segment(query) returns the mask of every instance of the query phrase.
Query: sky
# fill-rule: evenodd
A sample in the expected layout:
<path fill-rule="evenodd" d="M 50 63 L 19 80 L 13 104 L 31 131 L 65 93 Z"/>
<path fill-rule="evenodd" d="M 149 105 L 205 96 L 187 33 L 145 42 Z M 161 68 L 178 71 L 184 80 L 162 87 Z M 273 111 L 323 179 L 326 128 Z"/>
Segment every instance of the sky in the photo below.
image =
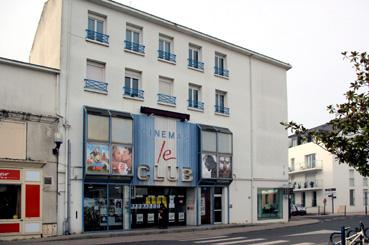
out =
<path fill-rule="evenodd" d="M 341 55 L 341 51 L 368 51 L 369 41 L 369 0 L 211 0 L 154 0 L 116 0 L 116 1 L 233 43 L 274 58 L 290 63 L 294 67 L 287 72 L 288 100 L 288 120 L 292 120 L 303 124 L 307 127 L 313 127 L 327 122 L 331 117 L 326 110 L 327 105 L 339 103 L 344 101 L 343 93 L 348 89 L 349 82 L 355 79 L 352 67 Z M 34 35 L 45 0 L 0 0 L 0 25 L 2 32 L 0 42 L 0 56 L 27 62 Z"/>

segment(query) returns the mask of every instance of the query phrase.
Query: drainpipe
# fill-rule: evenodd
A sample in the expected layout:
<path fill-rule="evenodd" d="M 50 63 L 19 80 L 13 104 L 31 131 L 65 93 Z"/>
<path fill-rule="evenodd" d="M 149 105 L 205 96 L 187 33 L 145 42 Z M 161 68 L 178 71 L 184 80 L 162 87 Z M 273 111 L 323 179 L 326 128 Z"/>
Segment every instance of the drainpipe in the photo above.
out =
<path fill-rule="evenodd" d="M 250 55 L 249 60 L 249 71 L 250 91 L 250 152 L 251 152 L 250 156 L 250 160 L 251 188 L 250 192 L 251 200 L 251 223 L 255 222 L 254 221 L 254 201 L 253 196 L 254 182 L 253 163 L 253 158 L 254 154 L 253 149 L 253 95 L 252 88 L 253 90 L 252 81 L 252 62 L 251 60 L 253 55 Z"/>

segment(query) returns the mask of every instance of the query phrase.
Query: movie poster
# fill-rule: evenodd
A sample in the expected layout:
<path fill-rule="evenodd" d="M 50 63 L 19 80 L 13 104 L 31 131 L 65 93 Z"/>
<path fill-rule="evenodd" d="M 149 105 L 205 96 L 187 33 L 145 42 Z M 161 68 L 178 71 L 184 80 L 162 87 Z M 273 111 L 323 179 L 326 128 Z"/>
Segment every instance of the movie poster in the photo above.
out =
<path fill-rule="evenodd" d="M 111 160 L 112 168 L 112 174 L 117 175 L 132 175 L 132 147 L 130 146 L 117 144 L 113 144 L 111 152 L 112 152 L 112 162 Z"/>
<path fill-rule="evenodd" d="M 231 160 L 231 156 L 219 156 L 218 164 L 218 168 L 219 178 L 228 178 L 226 179 L 232 178 Z"/>
<path fill-rule="evenodd" d="M 217 178 L 217 168 L 216 155 L 214 154 L 202 154 L 202 178 L 209 178 L 207 179 L 213 178 Z"/>
<path fill-rule="evenodd" d="M 109 161 L 109 148 L 107 144 L 92 143 L 88 143 L 86 149 L 86 174 L 109 174 L 110 170 Z"/>

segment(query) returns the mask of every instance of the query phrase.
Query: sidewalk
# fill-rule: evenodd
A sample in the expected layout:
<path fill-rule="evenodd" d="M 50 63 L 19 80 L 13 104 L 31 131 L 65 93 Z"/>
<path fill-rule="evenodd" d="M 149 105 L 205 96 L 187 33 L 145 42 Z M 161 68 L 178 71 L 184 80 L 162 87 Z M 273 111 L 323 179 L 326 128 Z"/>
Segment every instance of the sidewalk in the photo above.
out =
<path fill-rule="evenodd" d="M 309 218 L 304 218 L 302 219 L 294 219 L 287 223 L 276 223 L 254 224 L 238 224 L 216 225 L 191 226 L 179 227 L 171 227 L 167 229 L 157 229 L 153 228 L 147 229 L 140 229 L 124 231 L 104 232 L 91 232 L 79 234 L 67 235 L 53 237 L 22 240 L 14 241 L 10 241 L 3 243 L 0 241 L 1 244 L 9 244 L 13 245 L 18 244 L 59 241 L 67 241 L 87 239 L 107 238 L 118 237 L 135 236 L 152 235 L 174 233 L 194 232 L 203 231 L 218 230 L 222 230 L 222 233 L 230 229 L 234 232 L 249 232 L 254 231 L 275 229 L 285 227 L 293 227 L 303 225 L 318 223 L 320 221 L 315 219 Z"/>

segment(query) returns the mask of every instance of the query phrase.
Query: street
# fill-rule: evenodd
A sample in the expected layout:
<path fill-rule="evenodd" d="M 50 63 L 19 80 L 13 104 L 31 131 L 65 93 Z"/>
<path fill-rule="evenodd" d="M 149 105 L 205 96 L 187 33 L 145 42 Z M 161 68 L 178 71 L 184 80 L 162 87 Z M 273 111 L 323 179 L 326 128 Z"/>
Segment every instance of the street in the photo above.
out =
<path fill-rule="evenodd" d="M 367 228 L 369 224 L 369 218 L 364 216 L 354 215 L 352 216 L 322 216 L 314 217 L 292 217 L 293 220 L 313 219 L 318 221 L 313 224 L 309 224 L 297 226 L 288 226 L 280 224 L 278 228 L 263 230 L 261 226 L 233 228 L 229 229 L 205 230 L 189 232 L 144 235 L 124 236 L 88 239 L 53 241 L 45 241 L 45 244 L 61 245 L 70 244 L 112 244 L 116 245 L 121 244 L 145 244 L 149 245 L 156 244 L 176 244 L 180 245 L 191 244 L 200 245 L 205 244 L 224 245 L 241 244 L 264 245 L 282 244 L 297 245 L 322 244 L 327 244 L 331 233 L 339 230 L 342 225 L 353 227 L 358 227 L 361 220 Z M 39 240 L 36 242 L 17 242 L 17 244 L 43 244 Z M 254 231 L 250 231 L 250 228 L 254 228 Z M 16 244 L 14 241 L 8 244 Z"/>

